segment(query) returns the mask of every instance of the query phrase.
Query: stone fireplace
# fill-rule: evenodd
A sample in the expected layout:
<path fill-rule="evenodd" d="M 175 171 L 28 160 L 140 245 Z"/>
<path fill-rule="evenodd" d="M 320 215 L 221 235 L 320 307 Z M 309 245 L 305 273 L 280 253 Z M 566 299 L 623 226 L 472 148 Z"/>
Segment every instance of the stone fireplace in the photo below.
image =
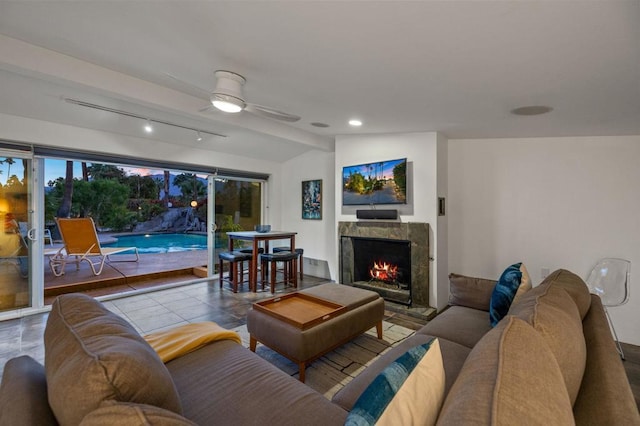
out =
<path fill-rule="evenodd" d="M 340 250 L 340 283 L 376 291 L 387 300 L 412 307 L 429 307 L 429 225 L 425 223 L 371 222 L 339 222 L 338 231 Z"/>

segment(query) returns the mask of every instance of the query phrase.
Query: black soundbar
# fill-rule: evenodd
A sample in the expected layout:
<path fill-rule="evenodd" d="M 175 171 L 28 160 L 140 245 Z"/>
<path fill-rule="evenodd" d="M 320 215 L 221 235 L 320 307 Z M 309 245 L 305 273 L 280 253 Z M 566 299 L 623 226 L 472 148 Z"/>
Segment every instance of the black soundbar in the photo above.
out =
<path fill-rule="evenodd" d="M 394 210 L 356 210 L 356 217 L 359 219 L 372 219 L 383 220 L 381 219 L 388 220 L 396 220 L 398 216 L 398 210 L 392 209 Z"/>

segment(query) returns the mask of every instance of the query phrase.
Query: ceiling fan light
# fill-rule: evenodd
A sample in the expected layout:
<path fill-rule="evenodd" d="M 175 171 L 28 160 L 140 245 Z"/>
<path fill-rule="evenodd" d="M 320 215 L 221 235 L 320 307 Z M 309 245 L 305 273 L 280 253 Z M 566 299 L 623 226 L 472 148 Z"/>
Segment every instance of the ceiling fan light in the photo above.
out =
<path fill-rule="evenodd" d="M 237 113 L 241 111 L 246 107 L 246 103 L 241 99 L 236 97 L 218 93 L 214 93 L 211 97 L 211 102 L 213 106 L 220 110 L 224 112 L 233 113 Z"/>

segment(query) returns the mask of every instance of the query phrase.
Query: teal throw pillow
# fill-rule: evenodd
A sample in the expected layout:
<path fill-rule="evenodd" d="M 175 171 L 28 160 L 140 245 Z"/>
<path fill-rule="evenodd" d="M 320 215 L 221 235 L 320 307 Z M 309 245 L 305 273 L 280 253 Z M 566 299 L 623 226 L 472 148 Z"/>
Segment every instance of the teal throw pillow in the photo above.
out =
<path fill-rule="evenodd" d="M 522 278 L 521 263 L 517 263 L 510 266 L 503 272 L 495 286 L 490 301 L 490 322 L 492 327 L 495 327 L 497 324 L 508 312 L 512 302 L 521 283 Z"/>
<path fill-rule="evenodd" d="M 445 378 L 439 340 L 435 338 L 425 344 L 411 348 L 383 370 L 373 381 L 362 394 L 356 402 L 345 421 L 345 425 L 354 426 L 374 425 L 381 426 L 387 425 L 430 424 L 435 424 L 444 398 L 444 386 Z"/>

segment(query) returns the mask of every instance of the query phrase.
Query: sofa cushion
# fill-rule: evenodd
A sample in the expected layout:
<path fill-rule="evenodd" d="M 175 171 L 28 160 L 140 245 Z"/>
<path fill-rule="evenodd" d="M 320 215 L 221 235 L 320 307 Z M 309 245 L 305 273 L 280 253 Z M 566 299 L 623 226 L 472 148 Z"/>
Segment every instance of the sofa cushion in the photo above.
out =
<path fill-rule="evenodd" d="M 445 401 L 437 424 L 442 425 L 492 424 L 501 425 L 535 424 L 542 425 L 570 425 L 574 424 L 571 404 L 559 366 L 545 341 L 530 325 L 515 317 L 507 317 L 488 333 L 472 350 Z"/>
<path fill-rule="evenodd" d="M 490 320 L 491 326 L 495 326 L 507 313 L 521 284 L 523 273 L 521 269 L 522 263 L 516 263 L 506 268 L 501 275 L 493 290 L 490 302 Z"/>
<path fill-rule="evenodd" d="M 390 364 L 376 377 L 359 398 L 346 420 L 345 425 L 365 425 L 434 424 L 437 418 L 444 396 L 444 370 L 438 341 L 435 337 L 430 342 L 411 348 Z"/>
<path fill-rule="evenodd" d="M 488 312 L 460 306 L 451 306 L 439 314 L 415 333 L 430 335 L 451 341 L 460 344 L 469 348 L 473 348 L 476 344 L 491 328 Z"/>
<path fill-rule="evenodd" d="M 47 396 L 47 387 L 44 366 L 28 356 L 20 356 L 11 359 L 5 364 L 0 389 L 0 425 L 24 426 L 31 425 L 58 425 L 54 415 L 49 406 Z"/>
<path fill-rule="evenodd" d="M 229 340 L 221 340 L 171 361 L 166 364 L 181 397 L 183 405 L 183 416 L 200 425 L 218 424 L 223 425 L 286 425 L 324 426 L 332 424 L 343 424 L 348 413 L 337 405 L 333 404 L 321 394 L 289 375 L 248 349 Z"/>
<path fill-rule="evenodd" d="M 551 283 L 553 285 L 563 288 L 571 297 L 575 303 L 582 319 L 584 319 L 590 308 L 591 301 L 591 297 L 589 289 L 586 283 L 577 275 L 567 270 L 559 269 L 550 274 L 540 285 Z"/>
<path fill-rule="evenodd" d="M 449 297 L 449 305 L 456 306 L 464 306 L 489 312 L 491 296 L 497 281 L 480 278 L 470 277 L 453 273 L 449 274 L 449 288 L 450 292 Z"/>
<path fill-rule="evenodd" d="M 585 369 L 587 352 L 581 318 L 574 301 L 564 289 L 548 283 L 533 289 L 523 296 L 520 302 L 512 307 L 509 314 L 514 315 L 524 320 L 535 328 L 548 344 L 556 359 L 562 371 L 571 402 L 573 405 L 579 391 Z"/>
<path fill-rule="evenodd" d="M 111 426 L 115 425 L 122 426 L 196 426 L 196 424 L 181 416 L 171 411 L 150 405 L 110 401 L 105 401 L 99 408 L 89 413 L 81 422 L 79 426 Z"/>
<path fill-rule="evenodd" d="M 49 315 L 44 335 L 45 353 L 45 367 L 50 405 L 60 425 L 79 424 L 88 413 L 98 408 L 103 401 L 112 400 L 153 405 L 181 414 L 181 403 L 168 371 L 155 352 L 128 322 L 108 310 L 93 298 L 80 294 L 68 294 L 57 298 Z"/>

